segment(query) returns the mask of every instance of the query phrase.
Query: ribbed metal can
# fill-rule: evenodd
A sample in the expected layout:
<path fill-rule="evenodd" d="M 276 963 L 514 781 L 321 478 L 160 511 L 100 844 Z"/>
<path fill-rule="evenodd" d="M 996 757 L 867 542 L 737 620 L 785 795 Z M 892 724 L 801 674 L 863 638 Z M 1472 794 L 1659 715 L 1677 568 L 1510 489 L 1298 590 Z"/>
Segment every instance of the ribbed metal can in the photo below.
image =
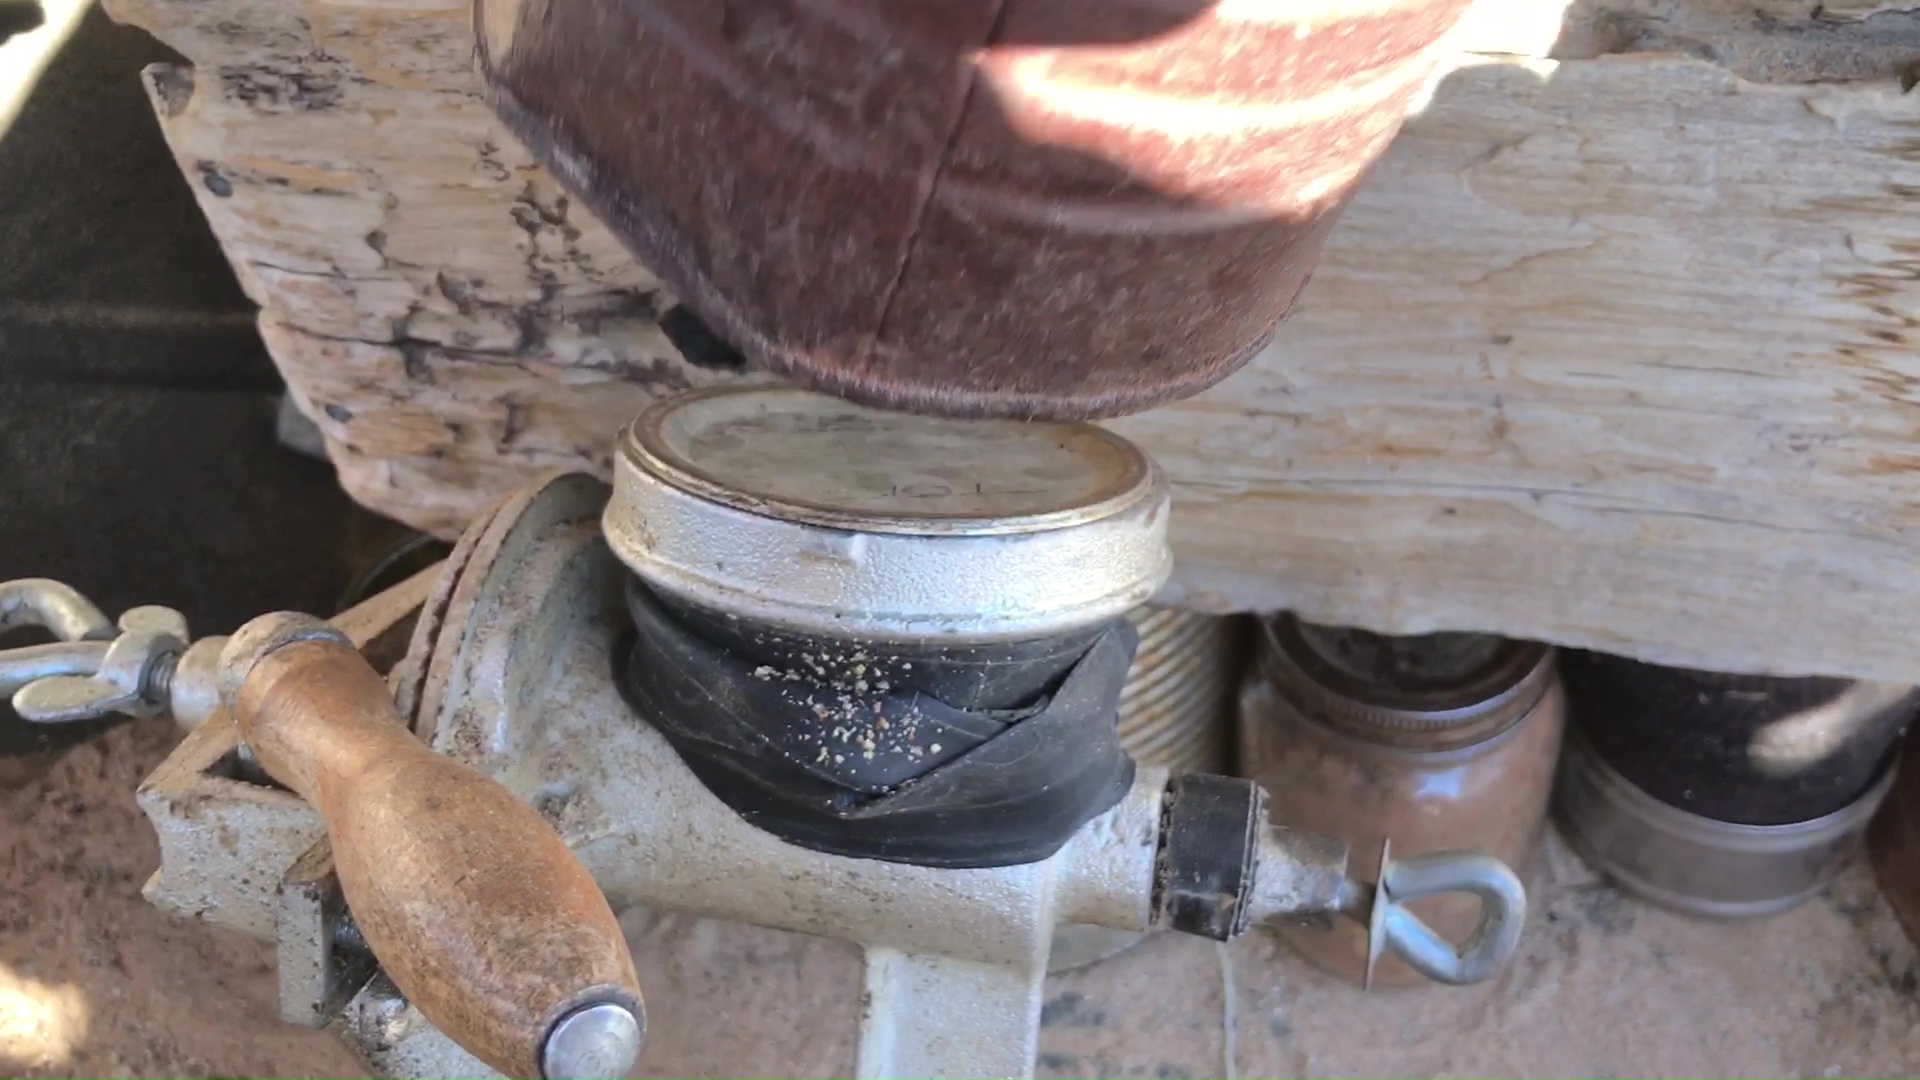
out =
<path fill-rule="evenodd" d="M 1120 700 L 1118 721 L 1121 744 L 1140 765 L 1165 767 L 1177 772 L 1225 772 L 1230 764 L 1234 692 L 1243 665 L 1247 627 L 1244 619 L 1148 606 L 1133 609 L 1129 616 L 1141 639 Z"/>
<path fill-rule="evenodd" d="M 1118 723 L 1121 744 L 1140 765 L 1164 767 L 1176 772 L 1230 772 L 1235 697 L 1248 646 L 1250 622 L 1243 617 L 1211 615 L 1145 605 L 1127 613 L 1141 639 L 1119 702 Z M 1056 974 L 1110 958 L 1140 941 L 1147 935 L 1098 927 L 1068 926 L 1057 930 L 1048 969 Z"/>

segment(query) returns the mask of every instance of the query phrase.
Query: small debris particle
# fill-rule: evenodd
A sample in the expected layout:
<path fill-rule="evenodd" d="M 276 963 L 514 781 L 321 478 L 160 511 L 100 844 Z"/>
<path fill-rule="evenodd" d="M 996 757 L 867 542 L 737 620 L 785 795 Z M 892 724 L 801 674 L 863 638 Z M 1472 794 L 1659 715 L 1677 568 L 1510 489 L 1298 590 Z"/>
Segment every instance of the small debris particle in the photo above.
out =
<path fill-rule="evenodd" d="M 929 748 L 930 752 L 936 754 L 940 753 L 942 749 L 942 745 L 938 743 L 934 743 Z"/>

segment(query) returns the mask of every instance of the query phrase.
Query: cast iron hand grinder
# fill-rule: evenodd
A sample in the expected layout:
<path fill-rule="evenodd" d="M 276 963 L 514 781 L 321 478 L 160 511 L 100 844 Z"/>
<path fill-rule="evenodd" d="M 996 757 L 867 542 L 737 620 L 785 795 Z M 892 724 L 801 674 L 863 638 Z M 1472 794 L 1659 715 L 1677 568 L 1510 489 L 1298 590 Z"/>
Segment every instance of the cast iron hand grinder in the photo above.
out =
<path fill-rule="evenodd" d="M 1051 934 L 1062 923 L 1231 937 L 1266 919 L 1320 913 L 1361 921 L 1374 956 L 1390 949 L 1436 981 L 1465 984 L 1491 976 L 1512 953 L 1524 918 L 1524 891 L 1507 867 L 1477 855 L 1387 861 L 1372 884 L 1349 878 L 1344 846 L 1268 823 L 1263 790 L 1245 780 L 1136 767 L 1118 747 L 1113 712 L 1134 644 L 1123 613 L 1151 595 L 1168 573 L 1166 482 L 1132 444 L 1082 422 L 941 421 L 884 413 L 785 387 L 739 387 L 688 395 L 649 409 L 620 440 L 612 490 L 590 476 L 563 475 L 525 489 L 472 526 L 443 568 L 369 604 L 418 613 L 407 655 L 384 682 L 339 629 L 303 616 L 265 615 L 231 636 L 191 642 L 176 612 L 135 608 L 114 628 L 77 593 L 49 581 L 0 585 L 0 614 L 49 627 L 63 641 L 0 655 L 0 687 L 32 721 L 168 711 L 193 730 L 139 794 L 161 838 L 162 866 L 146 892 L 160 906 L 279 942 L 283 1015 L 318 1027 L 337 1021 L 378 1075 L 620 1077 L 632 1068 L 643 1030 L 639 987 L 613 912 L 642 904 L 845 939 L 867 950 L 858 1071 L 862 1077 L 1031 1076 Z M 1485 917 L 1466 943 L 1441 941 L 1403 902 L 1455 889 L 1480 895 Z M 358 608 L 335 620 L 360 644 L 379 627 Z"/>

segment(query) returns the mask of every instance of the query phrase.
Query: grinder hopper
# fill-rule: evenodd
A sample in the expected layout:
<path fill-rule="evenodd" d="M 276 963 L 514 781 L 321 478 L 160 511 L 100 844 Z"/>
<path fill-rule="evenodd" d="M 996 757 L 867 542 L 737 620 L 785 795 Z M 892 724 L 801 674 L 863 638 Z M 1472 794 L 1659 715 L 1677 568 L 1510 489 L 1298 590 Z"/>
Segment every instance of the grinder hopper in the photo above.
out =
<path fill-rule="evenodd" d="M 1266 343 L 1305 285 L 1338 212 L 1427 85 L 1445 37 L 1471 0 L 475 0 L 478 57 L 489 99 L 513 132 L 723 336 L 760 363 L 819 389 L 868 404 L 936 414 L 1083 417 L 1120 415 L 1198 392 L 1239 368 Z"/>

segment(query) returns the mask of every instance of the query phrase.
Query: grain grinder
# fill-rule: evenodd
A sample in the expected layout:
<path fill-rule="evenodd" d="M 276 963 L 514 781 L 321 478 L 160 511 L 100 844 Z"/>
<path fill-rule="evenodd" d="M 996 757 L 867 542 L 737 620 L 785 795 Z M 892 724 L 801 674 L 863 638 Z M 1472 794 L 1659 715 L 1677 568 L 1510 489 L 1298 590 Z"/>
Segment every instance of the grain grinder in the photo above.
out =
<path fill-rule="evenodd" d="M 176 612 L 136 608 L 115 627 L 72 590 L 43 580 L 0 587 L 11 620 L 41 622 L 64 641 L 0 656 L 0 682 L 27 718 L 51 723 L 115 711 L 170 712 L 192 732 L 139 793 L 161 840 L 162 864 L 146 892 L 162 908 L 278 942 L 283 1014 L 313 1027 L 336 1023 L 379 1075 L 624 1077 L 645 1037 L 641 989 L 612 912 L 643 904 L 845 939 L 866 949 L 858 1070 L 862 1077 L 1031 1076 L 1050 940 L 1059 924 L 1182 931 L 1226 940 L 1267 918 L 1326 912 L 1368 926 L 1371 956 L 1391 951 L 1434 980 L 1459 984 L 1489 977 L 1511 954 L 1524 919 L 1525 893 L 1508 868 L 1481 855 L 1434 855 L 1384 865 L 1378 888 L 1351 880 L 1341 845 L 1267 821 L 1265 792 L 1246 780 L 1137 767 L 1118 746 L 1113 714 L 1134 644 L 1124 613 L 1150 596 L 1169 573 L 1167 488 L 1158 468 L 1130 443 L 1084 422 L 909 418 L 779 386 L 696 392 L 649 409 L 619 438 L 611 487 L 588 475 L 559 475 L 521 491 L 471 526 L 444 565 L 334 619 L 264 615 L 229 637 L 192 640 Z M 1443 941 L 1400 904 L 1451 890 L 1480 895 L 1485 917 L 1465 943 Z M 357 649 L 407 631 L 411 642 L 384 684 Z"/>

